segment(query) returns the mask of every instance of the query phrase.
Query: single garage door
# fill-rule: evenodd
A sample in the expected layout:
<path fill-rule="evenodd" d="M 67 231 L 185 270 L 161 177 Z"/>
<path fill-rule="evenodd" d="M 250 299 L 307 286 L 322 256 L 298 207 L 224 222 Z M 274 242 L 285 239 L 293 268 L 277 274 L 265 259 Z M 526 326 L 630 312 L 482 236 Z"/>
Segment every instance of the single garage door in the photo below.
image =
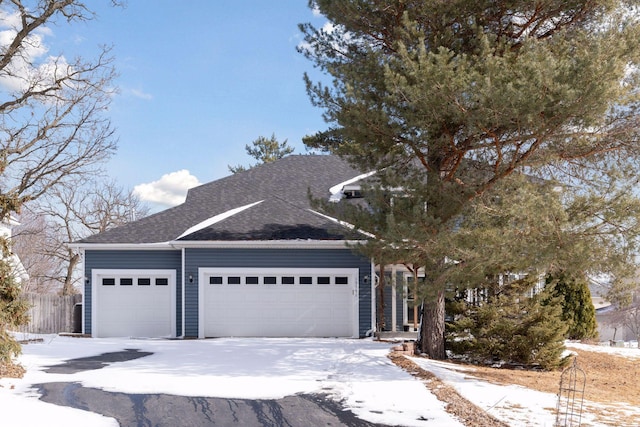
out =
<path fill-rule="evenodd" d="M 228 336 L 253 337 L 358 337 L 358 319 L 357 315 L 358 299 L 357 291 L 358 269 L 308 269 L 290 268 L 286 269 L 266 268 L 255 269 L 241 268 L 205 268 L 199 270 L 200 337 L 224 337 Z"/>
<path fill-rule="evenodd" d="M 97 337 L 175 337 L 175 289 L 176 275 L 175 270 L 94 270 L 92 274 L 92 288 L 93 292 L 92 307 L 92 336 Z"/>

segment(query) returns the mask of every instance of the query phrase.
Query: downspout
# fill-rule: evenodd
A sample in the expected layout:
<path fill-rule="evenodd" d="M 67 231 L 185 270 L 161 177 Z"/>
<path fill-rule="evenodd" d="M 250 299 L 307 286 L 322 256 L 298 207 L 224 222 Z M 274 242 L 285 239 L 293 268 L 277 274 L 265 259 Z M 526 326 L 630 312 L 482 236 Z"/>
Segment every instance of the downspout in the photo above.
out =
<path fill-rule="evenodd" d="M 186 297 L 185 294 L 186 287 L 185 278 L 186 273 L 185 272 L 185 255 L 186 251 L 184 247 L 181 250 L 181 310 L 181 335 L 177 338 L 184 338 L 185 334 L 185 301 Z"/>
<path fill-rule="evenodd" d="M 391 304 L 392 305 L 391 310 L 392 311 L 391 318 L 392 316 L 391 323 L 392 321 L 391 330 L 393 332 L 397 332 L 397 276 L 396 278 L 397 272 L 397 265 L 393 263 L 391 271 L 392 271 L 391 276 L 392 287 Z"/>
<path fill-rule="evenodd" d="M 371 322 L 373 335 L 377 335 L 376 309 L 377 305 L 376 294 L 375 285 L 376 287 L 375 274 L 375 263 L 373 259 L 371 259 L 371 270 L 370 274 L 371 280 L 370 279 L 371 287 L 372 302 L 371 313 Z"/>
<path fill-rule="evenodd" d="M 79 264 L 81 265 L 82 271 L 82 302 L 81 325 L 81 332 L 83 335 L 86 334 L 85 329 L 85 317 L 86 303 L 85 299 L 86 295 L 86 288 L 88 280 L 86 276 L 85 256 L 85 252 L 83 248 L 77 248 L 80 256 L 80 260 Z"/>

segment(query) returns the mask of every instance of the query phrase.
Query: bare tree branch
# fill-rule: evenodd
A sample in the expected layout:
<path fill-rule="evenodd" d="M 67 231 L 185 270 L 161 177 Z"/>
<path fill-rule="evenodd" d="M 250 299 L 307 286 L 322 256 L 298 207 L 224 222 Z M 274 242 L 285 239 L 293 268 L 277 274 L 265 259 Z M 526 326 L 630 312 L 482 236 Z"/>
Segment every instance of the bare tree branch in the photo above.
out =
<path fill-rule="evenodd" d="M 13 39 L 0 48 L 0 199 L 0 216 L 5 216 L 12 210 L 17 210 L 22 203 L 38 198 L 61 183 L 96 168 L 114 153 L 116 146 L 114 131 L 106 113 L 115 90 L 112 85 L 115 75 L 109 47 L 103 47 L 95 60 L 89 61 L 79 58 L 69 63 L 64 56 L 40 58 L 43 49 L 41 37 L 37 32 L 56 20 L 79 21 L 92 19 L 93 15 L 82 1 L 74 0 L 53 0 L 41 1 L 34 5 L 22 0 L 12 0 L 3 10 L 7 23 L 11 24 Z"/>
<path fill-rule="evenodd" d="M 99 177 L 87 183 L 85 177 L 51 189 L 46 196 L 29 205 L 26 218 L 34 217 L 38 219 L 29 221 L 26 227 L 21 227 L 14 238 L 18 255 L 29 260 L 33 259 L 36 265 L 25 266 L 31 277 L 38 283 L 55 283 L 55 289 L 66 295 L 75 294 L 75 287 L 79 279 L 74 272 L 80 260 L 79 254 L 70 249 L 67 244 L 92 234 L 98 233 L 148 215 L 150 209 L 142 203 L 139 198 L 113 181 L 101 181 Z"/>

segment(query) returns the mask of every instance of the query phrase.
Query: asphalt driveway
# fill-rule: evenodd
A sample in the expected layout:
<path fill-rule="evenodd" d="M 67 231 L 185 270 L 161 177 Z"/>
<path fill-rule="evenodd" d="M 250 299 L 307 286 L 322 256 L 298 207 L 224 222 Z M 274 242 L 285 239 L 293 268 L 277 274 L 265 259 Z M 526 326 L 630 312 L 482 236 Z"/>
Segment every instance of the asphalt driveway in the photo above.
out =
<path fill-rule="evenodd" d="M 190 426 L 245 426 L 249 427 L 346 426 L 360 427 L 383 426 L 382 424 L 373 424 L 360 419 L 337 403 L 321 395 L 300 394 L 279 399 L 237 399 L 202 397 L 191 397 L 162 394 L 130 394 L 115 392 L 108 392 L 100 389 L 85 387 L 76 382 L 55 382 L 34 385 L 44 402 L 75 408 L 115 418 L 122 427 L 136 426 L 141 427 L 152 426 L 163 427 Z M 44 371 L 48 373 L 69 374 L 104 368 L 115 363 L 139 359 L 154 354 L 134 349 L 126 350 L 67 360 L 62 363 L 46 367 Z"/>
<path fill-rule="evenodd" d="M 51 335 L 24 346 L 19 361 L 26 369 L 25 377 L 18 379 L 0 378 L 0 411 L 12 427 L 29 427 L 40 425 L 61 427 L 163 426 L 231 425 L 258 426 L 357 426 L 390 425 L 421 427 L 463 426 L 419 380 L 399 368 L 387 357 L 392 344 L 370 340 L 321 338 L 227 338 L 200 340 L 113 338 L 79 338 Z"/>
<path fill-rule="evenodd" d="M 38 390 L 42 395 L 41 400 L 58 405 L 67 406 L 92 412 L 115 418 L 122 427 L 137 426 L 152 426 L 165 427 L 187 426 L 191 427 L 202 426 L 292 427 L 303 426 L 351 426 L 356 427 L 383 426 L 380 424 L 373 424 L 357 418 L 351 411 L 345 411 L 338 403 L 319 395 L 297 395 L 275 400 L 257 400 L 202 397 L 189 397 L 161 394 L 129 394 L 103 391 L 99 389 L 83 387 L 77 383 L 49 383 L 38 385 Z"/>

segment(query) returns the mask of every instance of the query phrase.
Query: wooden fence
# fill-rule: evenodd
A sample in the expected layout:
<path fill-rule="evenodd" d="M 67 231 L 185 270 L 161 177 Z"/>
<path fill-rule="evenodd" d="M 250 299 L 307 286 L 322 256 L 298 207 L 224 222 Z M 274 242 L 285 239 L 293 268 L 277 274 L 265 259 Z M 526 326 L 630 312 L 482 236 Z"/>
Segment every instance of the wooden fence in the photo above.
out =
<path fill-rule="evenodd" d="M 63 296 L 44 294 L 27 293 L 22 295 L 27 301 L 31 307 L 29 311 L 30 322 L 18 330 L 22 332 L 43 334 L 48 334 L 64 332 L 76 332 L 81 325 L 77 325 L 78 321 L 77 311 L 80 307 L 74 309 L 75 305 L 82 302 L 82 295 Z M 76 316 L 73 315 L 76 310 Z"/>

